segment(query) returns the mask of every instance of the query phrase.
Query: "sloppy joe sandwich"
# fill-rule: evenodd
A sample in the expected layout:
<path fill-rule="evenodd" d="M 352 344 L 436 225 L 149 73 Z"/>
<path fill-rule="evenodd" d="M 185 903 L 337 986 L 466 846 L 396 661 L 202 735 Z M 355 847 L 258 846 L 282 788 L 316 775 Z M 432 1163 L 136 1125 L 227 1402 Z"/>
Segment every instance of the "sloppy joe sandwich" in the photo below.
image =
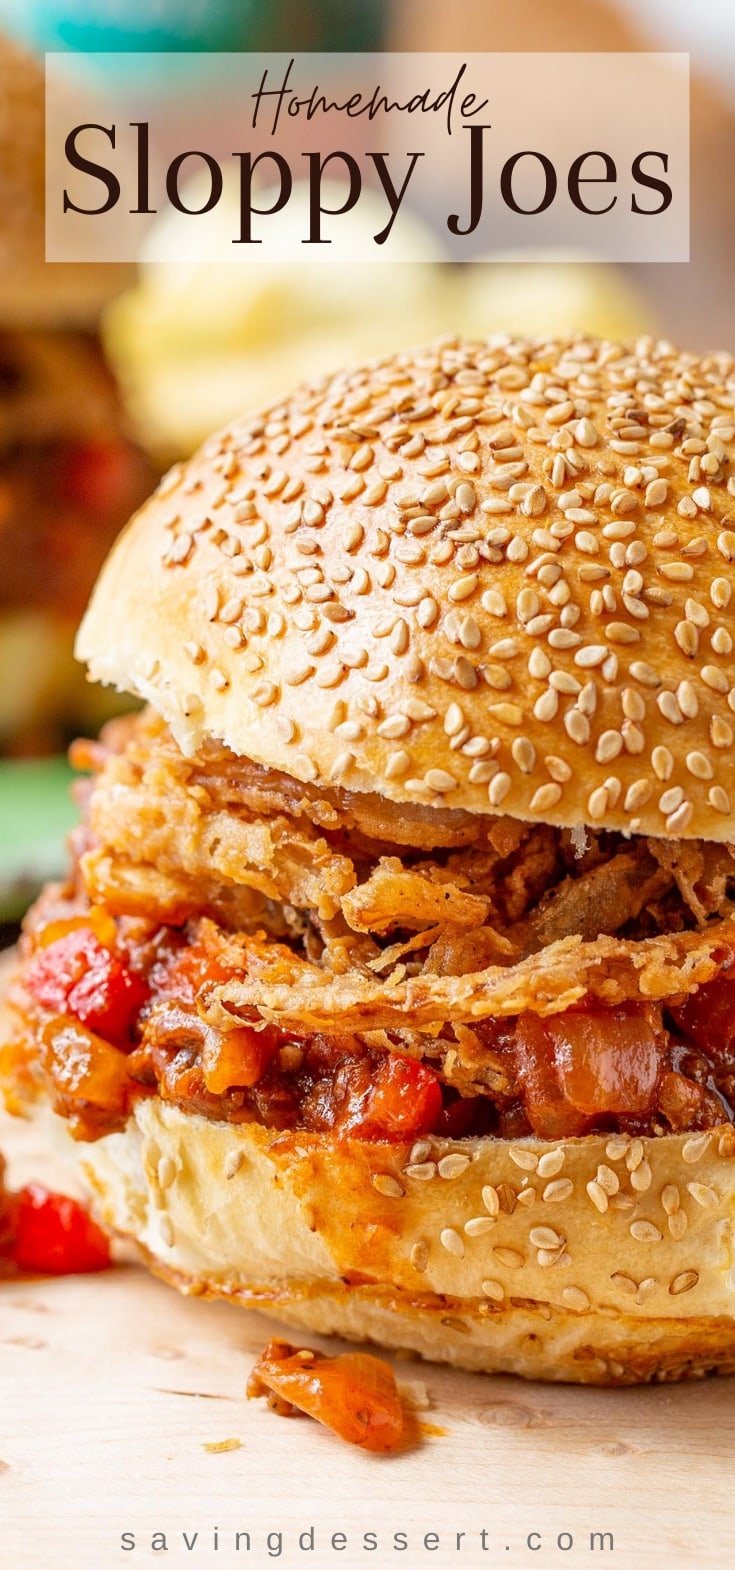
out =
<path fill-rule="evenodd" d="M 148 706 L 74 753 L 88 772 L 68 882 L 45 891 L 27 920 L 14 996 L 16 1035 L 5 1055 L 11 1099 L 68 1130 L 106 1226 L 135 1240 L 154 1269 L 188 1293 L 224 1296 L 313 1331 L 334 1332 L 478 1369 L 592 1383 L 630 1383 L 735 1368 L 735 1055 L 733 513 L 735 361 L 722 353 L 700 358 L 647 338 L 629 346 L 587 339 L 501 338 L 445 341 L 328 378 L 232 425 L 168 475 L 111 552 L 80 630 L 77 650 L 92 679 L 132 692 Z"/>

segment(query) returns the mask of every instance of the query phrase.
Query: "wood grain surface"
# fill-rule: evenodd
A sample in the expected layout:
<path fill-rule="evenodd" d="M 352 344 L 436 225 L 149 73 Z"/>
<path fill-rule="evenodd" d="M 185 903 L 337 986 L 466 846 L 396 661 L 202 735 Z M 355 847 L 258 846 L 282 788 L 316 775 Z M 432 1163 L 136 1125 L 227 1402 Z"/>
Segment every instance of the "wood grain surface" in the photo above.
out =
<path fill-rule="evenodd" d="M 249 1367 L 273 1324 L 262 1317 L 225 1305 L 186 1300 L 129 1262 L 102 1276 L 0 1284 L 0 1567 L 4 1570 L 110 1570 L 163 1564 L 167 1570 L 250 1570 L 270 1565 L 330 1570 L 330 1566 L 468 1570 L 608 1566 L 612 1570 L 664 1570 L 732 1565 L 735 1552 L 735 1387 L 730 1380 L 607 1392 L 461 1374 L 416 1362 L 395 1363 L 401 1381 L 425 1384 L 431 1407 L 418 1413 L 419 1432 L 406 1451 L 391 1458 L 363 1456 L 306 1419 L 283 1420 L 243 1395 Z M 64 1180 L 30 1127 L 0 1114 L 0 1146 L 11 1160 L 10 1179 Z M 613 1550 L 589 1546 L 594 1533 L 613 1533 Z M 299 1548 L 298 1536 L 314 1527 L 314 1547 Z M 236 1439 L 239 1447 L 213 1453 L 206 1446 Z M 378 1549 L 364 1549 L 362 1534 L 376 1533 Z M 164 1532 L 167 1547 L 152 1548 L 153 1532 Z M 135 1549 L 121 1548 L 124 1532 L 134 1533 Z M 409 1547 L 395 1548 L 393 1533 L 405 1533 Z M 331 1547 L 331 1534 L 342 1532 L 347 1546 Z"/>

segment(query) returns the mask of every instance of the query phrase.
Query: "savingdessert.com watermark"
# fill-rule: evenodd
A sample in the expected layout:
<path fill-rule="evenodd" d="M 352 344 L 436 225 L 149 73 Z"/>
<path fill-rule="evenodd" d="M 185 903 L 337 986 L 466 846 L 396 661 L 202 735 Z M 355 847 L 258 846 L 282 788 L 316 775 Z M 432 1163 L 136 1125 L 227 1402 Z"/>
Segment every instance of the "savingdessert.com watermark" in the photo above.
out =
<path fill-rule="evenodd" d="M 417 1565 L 448 1565 L 493 1567 L 518 1563 L 532 1565 L 609 1561 L 616 1548 L 613 1531 L 600 1529 L 532 1530 L 507 1537 L 484 1528 L 460 1529 L 386 1526 L 345 1530 L 315 1525 L 285 1528 L 261 1525 L 255 1530 L 228 1528 L 158 1530 L 127 1528 L 119 1534 L 118 1549 L 133 1564 L 136 1554 L 150 1564 L 150 1555 L 158 1555 L 170 1565 L 205 1559 L 211 1565 L 211 1554 L 221 1555 L 217 1563 L 265 1564 L 270 1560 L 282 1560 L 285 1565 L 311 1565 L 321 1570 L 328 1564 Z"/>

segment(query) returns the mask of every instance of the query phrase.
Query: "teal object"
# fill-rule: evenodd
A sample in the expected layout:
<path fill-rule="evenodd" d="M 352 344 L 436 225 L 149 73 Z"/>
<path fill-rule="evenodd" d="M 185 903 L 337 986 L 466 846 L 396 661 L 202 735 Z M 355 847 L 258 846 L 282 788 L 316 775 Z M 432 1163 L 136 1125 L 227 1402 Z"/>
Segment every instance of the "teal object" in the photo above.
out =
<path fill-rule="evenodd" d="M 10 923 L 18 920 L 45 881 L 62 875 L 67 861 L 65 842 L 68 833 L 79 817 L 70 794 L 73 773 L 63 757 L 45 760 L 13 760 L 0 763 L 0 922 Z"/>
<path fill-rule="evenodd" d="M 281 50 L 297 52 L 303 50 L 348 51 L 380 48 L 386 8 L 383 0 L 354 0 L 350 6 L 339 0 L 259 0 L 161 0 L 153 7 L 148 0 L 0 0 L 0 26 L 39 51 L 70 50 L 85 52 L 135 52 Z"/>

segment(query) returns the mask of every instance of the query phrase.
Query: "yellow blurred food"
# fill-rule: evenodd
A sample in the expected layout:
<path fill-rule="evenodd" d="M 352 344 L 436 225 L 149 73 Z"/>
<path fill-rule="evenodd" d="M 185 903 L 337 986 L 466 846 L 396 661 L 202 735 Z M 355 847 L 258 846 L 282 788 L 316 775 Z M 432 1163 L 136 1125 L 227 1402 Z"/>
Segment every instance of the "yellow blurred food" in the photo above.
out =
<path fill-rule="evenodd" d="M 506 330 L 553 332 L 575 327 L 605 336 L 627 337 L 642 329 L 644 317 L 635 294 L 615 269 L 597 264 L 488 261 L 457 266 L 443 261 L 438 236 L 416 216 L 401 215 L 401 227 L 391 238 L 391 260 L 376 260 L 372 236 L 385 220 L 380 199 L 364 192 L 359 206 L 332 225 L 337 248 L 328 262 L 320 249 L 293 259 L 294 246 L 305 231 L 306 184 L 296 187 L 288 207 L 273 216 L 275 247 L 266 263 L 236 248 L 231 262 L 210 261 L 214 245 L 227 249 L 237 231 L 237 192 L 230 187 L 212 213 L 201 216 L 192 235 L 177 213 L 166 213 L 151 230 L 137 285 L 112 303 L 105 320 L 106 343 L 136 419 L 154 450 L 165 459 L 187 455 L 215 428 L 249 407 L 274 399 L 299 379 L 315 379 L 344 363 L 419 343 L 451 331 L 473 336 Z M 339 187 L 324 192 L 326 205 L 338 206 Z M 274 193 L 263 192 L 260 200 L 267 209 Z"/>

